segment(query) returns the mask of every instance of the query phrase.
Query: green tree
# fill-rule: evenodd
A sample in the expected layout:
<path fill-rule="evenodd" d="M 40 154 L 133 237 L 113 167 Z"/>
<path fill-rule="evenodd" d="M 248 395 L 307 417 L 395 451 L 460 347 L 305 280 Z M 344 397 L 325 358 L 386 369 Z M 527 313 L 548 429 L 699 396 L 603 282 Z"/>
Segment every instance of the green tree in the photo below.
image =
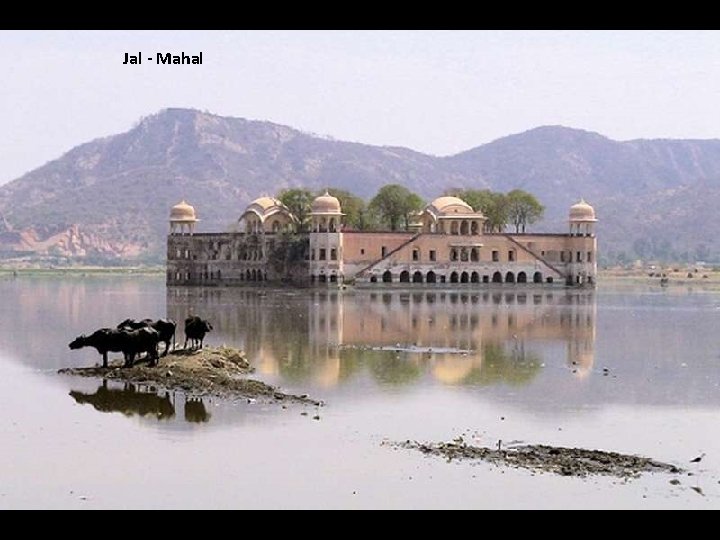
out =
<path fill-rule="evenodd" d="M 525 232 L 526 226 L 534 223 L 541 219 L 544 213 L 545 207 L 531 194 L 519 189 L 511 190 L 507 195 L 507 199 L 508 217 L 510 222 L 515 225 L 515 233 Z"/>
<path fill-rule="evenodd" d="M 276 197 L 287 206 L 291 213 L 298 219 L 297 227 L 297 232 L 303 232 L 307 230 L 312 203 L 315 197 L 309 189 L 302 188 L 283 189 Z"/>
<path fill-rule="evenodd" d="M 509 203 L 507 195 L 499 192 L 493 192 L 487 191 L 486 200 L 479 206 L 487 218 L 486 227 L 489 232 L 494 232 L 503 233 L 509 219 Z"/>
<path fill-rule="evenodd" d="M 330 188 L 327 192 L 339 200 L 342 211 L 345 215 L 343 221 L 348 226 L 354 229 L 361 230 L 367 230 L 369 225 L 368 214 L 365 201 L 361 198 L 345 190 L 334 188 Z M 318 194 L 321 195 L 324 191 Z"/>
<path fill-rule="evenodd" d="M 370 202 L 369 209 L 376 214 L 383 223 L 390 227 L 393 231 L 397 230 L 402 223 L 407 231 L 411 215 L 421 209 L 423 205 L 423 200 L 417 195 L 401 185 L 395 184 L 391 184 L 382 187 Z"/>

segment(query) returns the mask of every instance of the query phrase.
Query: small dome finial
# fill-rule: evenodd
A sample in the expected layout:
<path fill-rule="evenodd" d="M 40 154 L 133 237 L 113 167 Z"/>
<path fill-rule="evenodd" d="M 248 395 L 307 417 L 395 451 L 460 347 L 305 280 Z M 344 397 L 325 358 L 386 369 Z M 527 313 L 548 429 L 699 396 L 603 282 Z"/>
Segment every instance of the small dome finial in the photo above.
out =
<path fill-rule="evenodd" d="M 313 200 L 311 208 L 313 213 L 332 213 L 341 214 L 341 207 L 338 199 L 330 194 L 328 189 L 326 189 L 324 194 L 317 197 Z"/>
<path fill-rule="evenodd" d="M 594 208 L 581 197 L 580 201 L 572 205 L 570 208 L 569 214 L 570 220 L 589 221 L 597 221 L 595 214 Z"/>
<path fill-rule="evenodd" d="M 198 221 L 196 215 L 194 207 L 188 204 L 184 198 L 182 201 L 171 208 L 170 217 L 171 221 L 182 221 L 193 222 Z"/>

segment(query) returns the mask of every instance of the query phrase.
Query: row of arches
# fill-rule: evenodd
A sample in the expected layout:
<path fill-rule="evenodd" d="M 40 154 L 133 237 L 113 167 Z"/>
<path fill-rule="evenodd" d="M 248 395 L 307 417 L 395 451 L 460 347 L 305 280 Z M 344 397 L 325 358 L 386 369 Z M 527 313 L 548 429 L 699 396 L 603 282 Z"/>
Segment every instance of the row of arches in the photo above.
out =
<path fill-rule="evenodd" d="M 256 281 L 258 282 L 267 281 L 267 274 L 259 269 L 248 269 L 244 272 L 240 271 L 240 281 Z"/>
<path fill-rule="evenodd" d="M 335 273 L 328 276 L 324 274 L 320 274 L 316 276 L 311 274 L 311 282 L 313 283 L 317 282 L 318 283 L 338 283 L 338 277 Z"/>
<path fill-rule="evenodd" d="M 431 270 L 424 274 L 420 271 L 416 271 L 412 274 L 406 270 L 400 273 L 398 277 L 398 282 L 403 283 L 469 283 L 526 283 L 531 282 L 537 284 L 543 283 L 543 276 L 541 272 L 537 271 L 530 276 L 525 272 L 521 271 L 516 274 L 509 271 L 504 274 L 498 271 L 494 272 L 492 275 L 486 274 L 482 275 L 476 271 L 469 272 L 465 271 L 459 272 L 453 271 L 449 275 L 437 274 Z M 393 274 L 388 270 L 382 274 L 381 279 L 382 283 L 394 283 Z M 377 276 L 371 276 L 370 281 L 374 283 L 379 282 Z M 553 278 L 548 276 L 545 280 L 546 283 L 553 283 Z"/>
<path fill-rule="evenodd" d="M 241 249 L 238 253 L 238 260 L 253 260 L 251 261 L 263 260 L 263 254 L 262 249 Z"/>
<path fill-rule="evenodd" d="M 293 225 L 290 221 L 286 223 L 278 219 L 274 219 L 267 222 L 263 222 L 258 219 L 249 219 L 247 218 L 243 220 L 244 222 L 244 231 L 248 234 L 258 234 L 269 233 L 276 234 L 284 232 L 291 232 L 293 229 Z"/>
<path fill-rule="evenodd" d="M 448 233 L 452 235 L 472 236 L 479 235 L 482 231 L 482 222 L 478 220 L 441 220 L 435 228 L 439 233 Z"/>
<path fill-rule="evenodd" d="M 328 219 L 324 217 L 320 218 L 314 218 L 312 224 L 312 232 L 336 232 L 339 230 L 340 226 L 339 222 L 334 218 Z"/>
<path fill-rule="evenodd" d="M 450 261 L 458 261 L 467 262 L 468 260 L 472 262 L 479 262 L 479 248 L 475 247 L 469 249 L 464 247 L 462 248 L 451 248 L 450 255 Z"/>

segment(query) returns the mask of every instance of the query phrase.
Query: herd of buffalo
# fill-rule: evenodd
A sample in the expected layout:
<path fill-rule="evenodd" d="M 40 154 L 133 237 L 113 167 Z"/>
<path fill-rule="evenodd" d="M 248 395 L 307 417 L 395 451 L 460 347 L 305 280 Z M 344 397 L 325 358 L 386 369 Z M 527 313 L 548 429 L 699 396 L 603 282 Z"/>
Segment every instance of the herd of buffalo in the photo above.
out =
<path fill-rule="evenodd" d="M 171 319 L 161 319 L 154 321 L 150 319 L 141 320 L 127 319 L 118 325 L 115 329 L 103 328 L 88 336 L 84 335 L 78 337 L 68 345 L 71 350 L 76 350 L 85 347 L 94 347 L 103 357 L 103 367 L 108 367 L 108 352 L 123 352 L 126 367 L 131 367 L 139 354 L 146 353 L 148 361 L 151 366 L 157 365 L 159 359 L 158 346 L 161 342 L 165 344 L 164 357 L 174 347 L 177 326 L 175 321 Z M 189 341 L 191 348 L 202 348 L 205 336 L 214 328 L 209 322 L 197 316 L 191 316 L 185 320 L 185 344 L 182 348 L 186 349 Z"/>

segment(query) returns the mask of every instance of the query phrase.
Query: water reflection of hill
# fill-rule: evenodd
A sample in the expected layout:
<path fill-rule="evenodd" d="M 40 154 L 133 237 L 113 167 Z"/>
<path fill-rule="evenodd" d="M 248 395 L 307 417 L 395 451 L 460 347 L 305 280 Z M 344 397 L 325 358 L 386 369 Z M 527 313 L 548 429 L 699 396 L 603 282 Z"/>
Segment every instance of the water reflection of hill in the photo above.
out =
<path fill-rule="evenodd" d="M 70 351 L 67 345 L 74 337 L 104 327 L 114 326 L 126 318 L 164 317 L 165 311 L 164 283 L 156 277 L 115 275 L 65 278 L 60 276 L 38 277 L 24 277 L 0 282 L 0 316 L 3 322 L 0 326 L 0 347 L 4 353 L 39 368 L 58 368 L 76 365 L 93 365 L 100 357 L 94 350 Z"/>
<path fill-rule="evenodd" d="M 543 343 L 562 344 L 566 350 L 566 363 L 579 376 L 585 376 L 592 370 L 595 335 L 595 299 L 592 292 L 531 292 L 519 291 L 441 292 L 298 291 L 237 289 L 197 289 L 173 288 L 168 291 L 168 315 L 181 320 L 191 312 L 211 317 L 217 331 L 214 339 L 232 343 L 243 348 L 260 373 L 293 383 L 309 383 L 329 387 L 368 375 L 376 382 L 385 385 L 403 385 L 427 378 L 446 384 L 492 385 L 501 383 L 516 385 L 527 384 L 537 376 L 544 361 L 540 353 Z"/>

